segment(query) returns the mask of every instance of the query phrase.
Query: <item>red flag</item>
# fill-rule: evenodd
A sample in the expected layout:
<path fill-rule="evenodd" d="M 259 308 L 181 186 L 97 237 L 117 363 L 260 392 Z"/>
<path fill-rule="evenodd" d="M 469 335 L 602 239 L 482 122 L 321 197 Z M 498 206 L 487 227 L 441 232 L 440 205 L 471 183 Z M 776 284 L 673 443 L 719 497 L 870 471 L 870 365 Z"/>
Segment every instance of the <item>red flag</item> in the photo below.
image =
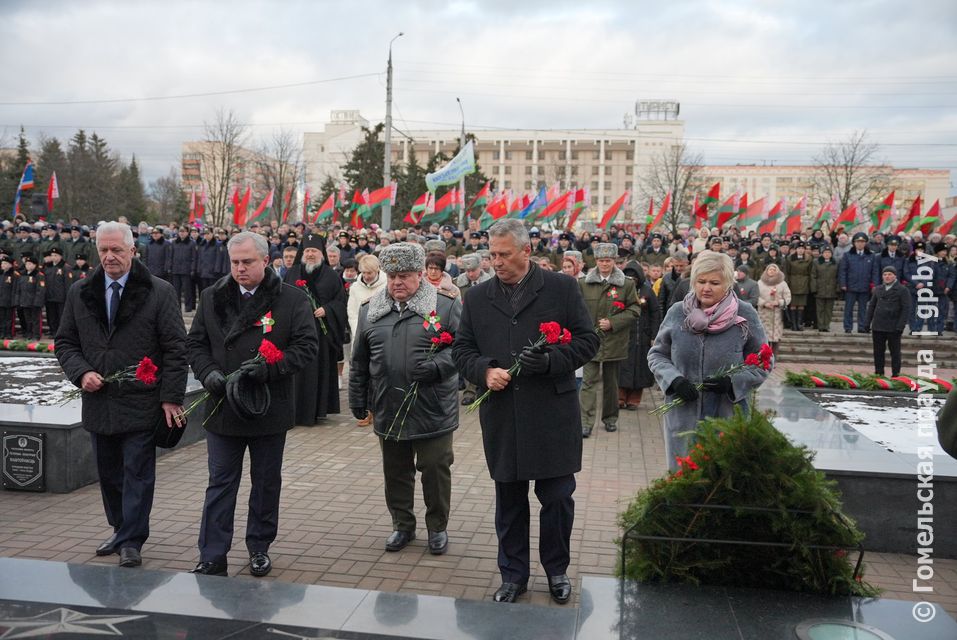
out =
<path fill-rule="evenodd" d="M 286 193 L 284 200 L 284 205 L 282 214 L 281 219 L 282 223 L 286 222 L 288 217 L 291 201 L 292 192 L 291 190 Z"/>
<path fill-rule="evenodd" d="M 568 200 L 572 193 L 573 192 L 569 191 L 554 200 L 546 206 L 538 216 L 538 219 L 547 219 L 557 215 L 567 207 Z"/>
<path fill-rule="evenodd" d="M 309 207 L 311 203 L 311 195 L 310 190 L 308 186 L 306 186 L 304 195 L 302 215 L 301 216 L 301 221 L 306 222 L 307 220 Z"/>
<path fill-rule="evenodd" d="M 625 191 L 608 209 L 603 216 L 601 221 L 598 225 L 598 227 L 604 229 L 616 217 L 629 195 L 629 191 Z"/>
<path fill-rule="evenodd" d="M 939 226 L 938 232 L 944 235 L 950 234 L 952 230 L 957 219 L 957 214 L 946 223 L 940 227 Z"/>
<path fill-rule="evenodd" d="M 651 230 L 658 226 L 662 220 L 671 203 L 671 192 L 668 192 L 657 213 L 654 218 L 646 228 L 646 233 L 651 232 Z M 649 210 L 649 219 L 651 213 Z"/>
<path fill-rule="evenodd" d="M 851 228 L 857 224 L 857 219 L 859 216 L 859 206 L 857 202 L 853 202 L 834 220 L 833 227 L 835 230 L 840 224 L 850 223 Z"/>
<path fill-rule="evenodd" d="M 205 209 L 207 202 L 207 195 L 205 187 L 203 183 L 201 195 L 197 202 L 196 213 L 196 220 L 201 220 L 205 213 Z"/>
<path fill-rule="evenodd" d="M 189 209 L 189 218 L 188 220 L 190 225 L 193 225 L 195 222 L 196 198 L 195 190 L 191 190 L 191 195 Z"/>
<path fill-rule="evenodd" d="M 233 200 L 236 204 L 234 212 L 234 224 L 240 227 L 246 225 L 246 213 L 251 195 L 251 187 L 248 186 L 241 200 Z M 238 188 L 234 196 L 234 198 L 238 197 Z"/>
<path fill-rule="evenodd" d="M 54 207 L 53 200 L 58 199 L 59 195 L 58 186 L 55 172 L 53 172 L 50 179 L 47 193 L 48 205 L 48 210 L 52 213 Z"/>
<path fill-rule="evenodd" d="M 758 234 L 773 233 L 777 225 L 779 219 L 785 207 L 785 201 L 782 197 L 768 213 L 767 219 L 758 226 L 757 231 Z"/>
<path fill-rule="evenodd" d="M 806 211 L 807 203 L 807 197 L 805 194 L 798 202 L 788 215 L 785 222 L 785 229 L 784 233 L 787 235 L 800 232 L 803 217 Z"/>
<path fill-rule="evenodd" d="M 933 228 L 940 219 L 940 211 L 939 200 L 936 200 L 934 204 L 928 211 L 926 216 L 921 219 L 921 224 L 920 229 L 925 236 L 929 234 L 933 231 Z M 949 231 L 942 231 L 941 233 L 945 235 Z M 953 223 L 952 219 L 948 225 Z"/>
<path fill-rule="evenodd" d="M 899 234 L 905 231 L 910 225 L 914 221 L 920 218 L 921 206 L 921 197 L 919 194 L 913 202 L 908 214 L 900 223 L 894 231 L 895 234 Z"/>
<path fill-rule="evenodd" d="M 309 221 L 310 224 L 314 223 L 321 219 L 332 217 L 335 212 L 335 193 L 332 193 L 316 211 Z"/>
<path fill-rule="evenodd" d="M 883 231 L 884 226 L 889 220 L 890 216 L 894 209 L 895 192 L 893 190 L 871 213 L 871 231 Z"/>
<path fill-rule="evenodd" d="M 728 222 L 738 215 L 739 209 L 740 195 L 736 192 L 726 200 L 717 211 L 715 217 L 715 227 L 722 228 Z"/>

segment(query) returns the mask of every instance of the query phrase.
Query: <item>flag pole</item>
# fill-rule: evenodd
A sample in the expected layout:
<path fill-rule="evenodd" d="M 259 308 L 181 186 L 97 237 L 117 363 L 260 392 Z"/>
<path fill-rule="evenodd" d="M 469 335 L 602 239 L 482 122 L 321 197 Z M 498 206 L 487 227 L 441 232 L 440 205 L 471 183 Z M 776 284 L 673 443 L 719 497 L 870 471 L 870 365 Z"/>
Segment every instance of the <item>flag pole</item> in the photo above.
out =
<path fill-rule="evenodd" d="M 392 60 L 391 49 L 392 43 L 404 33 L 400 32 L 389 41 L 389 51 L 387 69 L 387 85 L 385 131 L 384 144 L 383 184 L 388 185 L 391 180 L 391 140 L 392 118 L 391 112 L 392 102 Z M 385 202 L 382 208 L 382 228 L 387 231 L 391 228 L 391 202 Z"/>
<path fill-rule="evenodd" d="M 459 227 L 465 229 L 465 178 L 464 174 L 460 177 L 459 186 Z M 465 122 L 464 111 L 460 97 L 455 97 L 460 110 L 461 116 L 460 150 L 465 148 Z"/>

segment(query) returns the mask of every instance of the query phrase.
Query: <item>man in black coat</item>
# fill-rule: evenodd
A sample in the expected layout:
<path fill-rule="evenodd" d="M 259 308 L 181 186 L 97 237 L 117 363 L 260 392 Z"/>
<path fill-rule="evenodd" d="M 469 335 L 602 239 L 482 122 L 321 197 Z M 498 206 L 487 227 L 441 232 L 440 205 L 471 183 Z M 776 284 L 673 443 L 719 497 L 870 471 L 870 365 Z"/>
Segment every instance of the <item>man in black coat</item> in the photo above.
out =
<path fill-rule="evenodd" d="M 187 376 L 185 330 L 171 285 L 151 275 L 143 265 L 133 259 L 135 252 L 132 234 L 127 224 L 110 222 L 100 227 L 97 243 L 102 265 L 90 276 L 69 289 L 55 343 L 55 353 L 68 380 L 83 389 L 82 420 L 85 430 L 90 431 L 106 516 L 115 533 L 95 550 L 98 555 L 120 554 L 120 566 L 133 567 L 141 565 L 140 551 L 149 534 L 149 521 L 155 482 L 155 428 L 180 428 L 186 423 L 181 419 Z M 104 378 L 141 361 L 148 356 L 158 368 L 158 383 L 149 386 L 139 381 L 107 383 Z"/>
<path fill-rule="evenodd" d="M 45 297 L 46 318 L 51 336 L 55 336 L 58 330 L 63 307 L 66 297 L 66 293 L 72 283 L 73 273 L 62 260 L 62 250 L 57 246 L 53 246 L 45 252 L 44 257 L 50 259 L 43 269 L 46 290 Z"/>
<path fill-rule="evenodd" d="M 245 541 L 250 558 L 250 572 L 257 577 L 265 576 L 272 569 L 268 549 L 277 536 L 281 483 L 281 471 L 286 432 L 294 426 L 294 374 L 315 357 L 317 342 L 314 323 L 306 294 L 283 282 L 268 268 L 268 245 L 264 237 L 251 232 L 240 232 L 228 242 L 232 276 L 225 277 L 202 293 L 197 313 L 187 336 L 190 366 L 210 396 L 206 403 L 205 421 L 209 474 L 198 543 L 201 558 L 192 573 L 227 576 L 227 556 L 232 544 L 234 515 L 246 448 L 250 451 L 251 484 Z M 250 384 L 266 384 L 271 401 L 264 416 L 244 420 L 225 397 L 227 382 L 234 383 L 245 376 Z M 282 359 L 270 365 L 256 355 L 265 338 L 283 352 Z"/>
<path fill-rule="evenodd" d="M 311 426 L 328 415 L 340 413 L 339 386 L 337 363 L 343 356 L 343 348 L 347 323 L 346 294 L 340 276 L 325 263 L 323 253 L 325 246 L 323 238 L 315 234 L 309 234 L 303 240 L 302 247 L 294 265 L 287 271 L 283 281 L 288 284 L 305 289 L 309 294 L 314 305 L 313 313 L 318 339 L 318 350 L 314 358 L 304 366 L 297 376 L 295 400 L 296 404 L 296 424 Z"/>
<path fill-rule="evenodd" d="M 171 245 L 166 239 L 162 227 L 154 227 L 151 233 L 151 240 L 144 248 L 143 254 L 141 257 L 144 263 L 152 274 L 165 280 L 170 280 L 169 274 L 171 263 Z"/>
<path fill-rule="evenodd" d="M 546 272 L 530 262 L 530 240 L 521 220 L 502 220 L 489 229 L 491 255 L 496 277 L 470 288 L 466 294 L 459 331 L 453 344 L 453 358 L 461 374 L 478 386 L 479 392 L 492 391 L 479 408 L 486 460 L 496 488 L 496 530 L 499 542 L 498 562 L 503 583 L 494 596 L 496 602 L 512 602 L 526 590 L 529 573 L 529 480 L 535 480 L 535 493 L 541 503 L 539 553 L 553 599 L 562 604 L 568 601 L 572 589 L 566 573 L 570 558 L 569 547 L 574 515 L 575 474 L 581 467 L 583 443 L 575 371 L 595 355 L 600 344 L 576 280 L 559 273 Z M 540 323 L 556 322 L 571 332 L 570 342 L 533 350 L 526 348 L 540 337 Z M 506 371 L 518 360 L 522 369 L 513 377 Z"/>
<path fill-rule="evenodd" d="M 882 284 L 874 288 L 867 310 L 865 326 L 872 331 L 875 372 L 883 377 L 885 366 L 885 348 L 890 348 L 892 377 L 900 376 L 901 364 L 901 336 L 910 316 L 911 306 L 911 296 L 907 289 L 897 281 L 896 267 L 884 266 L 882 273 Z"/>
<path fill-rule="evenodd" d="M 195 242 L 189 235 L 189 227 L 183 226 L 178 229 L 178 235 L 171 244 L 170 255 L 170 273 L 174 287 L 177 293 L 178 301 L 183 303 L 186 312 L 192 312 L 195 308 L 195 298 L 194 279 L 197 269 L 197 246 Z"/>

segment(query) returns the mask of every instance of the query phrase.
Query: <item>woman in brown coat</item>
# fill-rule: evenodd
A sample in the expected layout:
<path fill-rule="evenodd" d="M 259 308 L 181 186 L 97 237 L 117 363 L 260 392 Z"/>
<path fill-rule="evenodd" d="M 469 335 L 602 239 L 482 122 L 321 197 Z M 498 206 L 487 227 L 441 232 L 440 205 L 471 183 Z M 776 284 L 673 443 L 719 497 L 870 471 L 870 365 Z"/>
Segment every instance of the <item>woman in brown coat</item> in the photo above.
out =
<path fill-rule="evenodd" d="M 784 275 L 775 262 L 767 266 L 758 283 L 759 287 L 759 300 L 758 315 L 765 329 L 768 342 L 777 356 L 777 346 L 783 335 L 782 310 L 787 307 L 791 300 L 791 292 L 784 279 Z"/>

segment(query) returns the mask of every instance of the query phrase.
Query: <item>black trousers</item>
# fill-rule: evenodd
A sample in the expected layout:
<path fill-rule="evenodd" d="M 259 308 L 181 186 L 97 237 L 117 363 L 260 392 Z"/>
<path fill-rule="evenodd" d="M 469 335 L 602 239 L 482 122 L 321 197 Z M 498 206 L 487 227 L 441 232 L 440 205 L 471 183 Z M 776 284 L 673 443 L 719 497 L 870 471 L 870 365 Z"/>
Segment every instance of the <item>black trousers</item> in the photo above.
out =
<path fill-rule="evenodd" d="M 891 356 L 891 361 L 892 377 L 900 375 L 902 362 L 901 355 L 901 332 L 885 332 L 872 330 L 873 349 L 875 372 L 880 375 L 884 375 L 885 367 L 885 349 L 889 348 Z"/>
<path fill-rule="evenodd" d="M 523 583 L 527 581 L 530 573 L 530 544 L 529 540 L 530 510 L 528 497 L 529 481 L 495 482 L 496 502 L 495 526 L 499 543 L 498 564 L 503 582 Z M 548 577 L 565 574 L 570 561 L 570 540 L 574 519 L 574 500 L 572 496 L 576 487 L 575 476 L 571 475 L 535 480 L 535 493 L 541 505 L 540 515 L 539 554 L 542 565 Z"/>
<path fill-rule="evenodd" d="M 195 307 L 195 293 L 192 275 L 184 275 L 172 274 L 172 283 L 176 291 L 178 301 L 185 305 L 185 312 L 193 311 Z"/>
<path fill-rule="evenodd" d="M 51 336 L 55 336 L 59 328 L 64 302 L 52 302 L 48 301 L 45 303 L 46 309 L 46 314 L 48 329 Z"/>
<path fill-rule="evenodd" d="M 41 337 L 42 325 L 42 307 L 20 307 L 21 314 L 21 319 L 23 330 L 23 338 L 28 339 L 38 339 Z"/>
<path fill-rule="evenodd" d="M 100 482 L 101 493 L 107 520 L 116 534 L 116 548 L 131 547 L 140 550 L 149 536 L 149 520 L 153 501 L 155 482 L 155 449 L 152 431 L 136 431 L 138 432 L 110 435 L 91 433 L 93 450 Z"/>
<path fill-rule="evenodd" d="M 245 450 L 249 449 L 251 482 L 245 542 L 249 553 L 267 552 L 277 535 L 281 486 L 281 472 L 286 432 L 256 437 L 243 437 L 225 436 L 207 432 L 209 481 L 205 496 L 199 538 L 200 562 L 225 562 L 232 543 L 236 502 L 242 473 Z"/>
<path fill-rule="evenodd" d="M 15 333 L 15 307 L 0 307 L 0 338 L 13 338 Z"/>

